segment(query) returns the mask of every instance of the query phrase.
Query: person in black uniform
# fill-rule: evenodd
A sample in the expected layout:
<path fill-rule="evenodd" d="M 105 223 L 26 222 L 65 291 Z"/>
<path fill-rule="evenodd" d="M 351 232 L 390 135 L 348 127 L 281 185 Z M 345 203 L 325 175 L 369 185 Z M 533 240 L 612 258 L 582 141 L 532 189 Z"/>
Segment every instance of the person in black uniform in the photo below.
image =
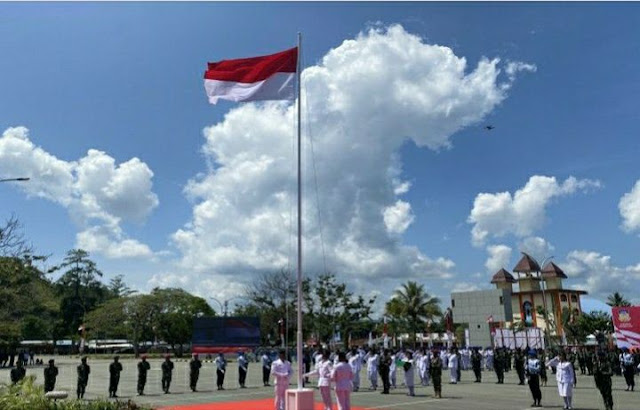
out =
<path fill-rule="evenodd" d="M 109 377 L 110 375 L 109 384 L 109 397 L 117 398 L 117 392 L 120 377 L 120 373 L 123 371 L 123 367 L 119 360 L 119 356 L 115 356 L 112 362 L 109 367 Z"/>
<path fill-rule="evenodd" d="M 10 373 L 11 383 L 16 384 L 25 378 L 26 374 L 26 370 L 23 366 L 23 365 L 22 361 L 18 360 L 16 364 L 16 368 L 13 368 Z"/>
<path fill-rule="evenodd" d="M 144 390 L 146 383 L 148 370 L 150 370 L 150 364 L 146 360 L 146 355 L 141 355 L 141 361 L 137 364 L 138 369 L 138 373 L 137 388 L 138 395 L 144 395 Z"/>
<path fill-rule="evenodd" d="M 479 351 L 478 348 L 474 348 L 474 349 L 471 355 L 471 359 L 472 367 L 475 377 L 475 383 L 480 383 L 481 381 L 481 374 L 482 356 Z"/>
<path fill-rule="evenodd" d="M 514 366 L 518 376 L 519 380 L 519 385 L 525 385 L 525 358 L 524 354 L 520 348 L 517 348 L 514 355 Z"/>
<path fill-rule="evenodd" d="M 169 390 L 172 378 L 172 372 L 174 368 L 174 364 L 171 360 L 170 355 L 165 355 L 165 361 L 161 364 L 162 376 L 162 389 L 165 394 L 169 394 Z"/>
<path fill-rule="evenodd" d="M 80 399 L 84 398 L 85 391 L 87 386 L 90 372 L 90 367 L 87 363 L 87 357 L 81 358 L 81 364 L 77 368 L 77 398 Z"/>
<path fill-rule="evenodd" d="M 612 380 L 613 372 L 610 360 L 607 357 L 605 350 L 599 350 L 594 362 L 593 363 L 593 373 L 596 386 L 602 395 L 605 407 L 606 410 L 613 410 L 612 387 Z"/>
<path fill-rule="evenodd" d="M 383 386 L 383 390 L 380 394 L 389 394 L 390 386 L 390 372 L 391 360 L 389 350 L 385 348 L 383 355 L 380 359 L 379 368 L 379 373 L 381 377 Z"/>
<path fill-rule="evenodd" d="M 197 354 L 194 354 L 190 363 L 190 387 L 193 392 L 196 392 L 197 383 L 199 378 L 199 372 L 202 365 L 201 361 L 199 359 Z"/>
<path fill-rule="evenodd" d="M 55 365 L 54 359 L 48 361 L 49 366 L 44 369 L 44 389 L 45 393 L 48 392 L 53 391 L 55 387 L 56 380 L 58 373 L 58 369 Z"/>

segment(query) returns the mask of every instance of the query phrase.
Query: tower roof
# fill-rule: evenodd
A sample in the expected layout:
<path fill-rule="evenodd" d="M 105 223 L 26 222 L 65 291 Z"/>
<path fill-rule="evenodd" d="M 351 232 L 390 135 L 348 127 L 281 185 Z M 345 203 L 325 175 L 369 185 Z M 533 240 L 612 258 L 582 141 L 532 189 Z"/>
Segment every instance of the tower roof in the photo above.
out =
<path fill-rule="evenodd" d="M 552 262 L 550 262 L 543 268 L 542 272 L 542 276 L 545 278 L 559 278 L 566 279 L 567 275 L 564 273 L 562 269 Z"/>
<path fill-rule="evenodd" d="M 540 267 L 536 261 L 530 256 L 522 251 L 523 256 L 517 264 L 513 269 L 513 271 L 519 273 L 523 273 L 540 272 Z"/>
<path fill-rule="evenodd" d="M 493 275 L 491 282 L 492 284 L 499 283 L 507 282 L 510 283 L 516 283 L 516 281 L 514 277 L 507 271 L 503 268 L 501 268 L 497 273 Z"/>

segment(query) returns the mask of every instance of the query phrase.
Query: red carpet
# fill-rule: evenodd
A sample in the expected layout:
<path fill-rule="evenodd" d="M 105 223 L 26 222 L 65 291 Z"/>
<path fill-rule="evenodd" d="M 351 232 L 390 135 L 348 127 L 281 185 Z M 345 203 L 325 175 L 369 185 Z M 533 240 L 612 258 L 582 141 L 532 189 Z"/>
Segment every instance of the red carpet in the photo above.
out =
<path fill-rule="evenodd" d="M 274 410 L 274 399 L 270 398 L 268 399 L 251 400 L 245 401 L 208 403 L 200 404 L 178 405 L 163 407 L 157 410 Z M 316 403 L 315 410 L 322 410 L 323 408 L 322 403 Z M 364 410 L 363 408 L 355 407 L 352 406 L 352 410 Z M 335 402 L 332 407 L 337 410 L 337 405 Z"/>

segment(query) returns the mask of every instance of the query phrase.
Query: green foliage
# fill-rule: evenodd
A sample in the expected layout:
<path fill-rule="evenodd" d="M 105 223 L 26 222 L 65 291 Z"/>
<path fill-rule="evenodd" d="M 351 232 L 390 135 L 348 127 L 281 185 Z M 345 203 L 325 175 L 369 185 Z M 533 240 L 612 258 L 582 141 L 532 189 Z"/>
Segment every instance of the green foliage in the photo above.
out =
<path fill-rule="evenodd" d="M 350 332 L 359 332 L 364 321 L 369 318 L 375 298 L 366 299 L 361 296 L 355 296 L 347 290 L 347 284 L 338 282 L 335 274 L 329 273 L 319 276 L 314 283 L 308 282 L 305 305 L 308 310 L 305 314 L 311 324 L 311 329 L 320 342 L 329 342 L 336 333 L 340 332 L 343 338 L 347 337 Z"/>
<path fill-rule="evenodd" d="M 35 376 L 29 376 L 19 383 L 15 385 L 0 385 L 0 409 L 7 410 L 142 410 L 151 408 L 138 405 L 132 401 L 121 402 L 119 401 L 97 400 L 86 401 L 82 400 L 62 400 L 54 401 L 45 397 L 43 386 L 34 384 Z"/>
<path fill-rule="evenodd" d="M 0 345 L 14 347 L 25 337 L 39 336 L 51 336 L 54 320 L 59 314 L 57 297 L 54 293 L 50 283 L 39 269 L 32 264 L 33 258 L 28 256 L 18 257 L 0 257 L 0 299 L 2 303 L 0 307 Z"/>
<path fill-rule="evenodd" d="M 425 330 L 427 321 L 432 320 L 437 317 L 441 317 L 440 301 L 437 297 L 432 297 L 425 291 L 424 286 L 412 281 L 408 281 L 395 291 L 392 297 L 387 303 L 385 307 L 385 314 L 389 316 L 395 324 L 403 330 L 409 333 L 414 345 L 416 344 L 416 333 L 420 333 Z"/>
<path fill-rule="evenodd" d="M 568 309 L 564 307 L 562 315 L 564 329 L 568 340 L 576 344 L 581 344 L 585 342 L 588 335 L 595 334 L 596 332 L 609 333 L 613 333 L 613 326 L 611 317 L 607 312 L 598 311 L 587 313 L 583 313 L 579 315 L 571 315 Z"/>
<path fill-rule="evenodd" d="M 108 299 L 110 290 L 98 279 L 104 275 L 97 268 L 96 263 L 89 258 L 89 253 L 81 249 L 73 249 L 68 252 L 61 265 L 51 270 L 61 269 L 65 271 L 56 283 L 56 290 L 61 299 L 62 325 L 66 335 L 73 335 L 84 321 L 87 313 Z"/>
<path fill-rule="evenodd" d="M 618 292 L 615 292 L 607 297 L 607 305 L 614 307 L 627 307 L 631 306 L 631 304 L 622 294 Z"/>

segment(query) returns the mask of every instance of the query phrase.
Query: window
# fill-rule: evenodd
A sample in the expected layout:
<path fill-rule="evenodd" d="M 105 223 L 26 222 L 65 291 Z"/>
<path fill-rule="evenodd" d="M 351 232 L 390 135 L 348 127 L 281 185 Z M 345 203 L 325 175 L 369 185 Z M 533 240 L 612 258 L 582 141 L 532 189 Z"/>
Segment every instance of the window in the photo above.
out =
<path fill-rule="evenodd" d="M 527 301 L 525 301 L 522 306 L 522 309 L 524 313 L 524 322 L 525 326 L 529 327 L 533 325 L 533 317 L 532 306 L 531 302 Z"/>
<path fill-rule="evenodd" d="M 499 302 L 501 306 L 502 305 L 504 304 L 503 297 L 504 296 L 500 296 L 499 298 Z"/>
<path fill-rule="evenodd" d="M 572 294 L 571 297 L 571 302 L 573 303 L 577 303 L 577 296 L 576 294 Z"/>
<path fill-rule="evenodd" d="M 455 307 L 455 301 L 453 298 L 451 301 L 451 306 L 454 307 Z"/>
<path fill-rule="evenodd" d="M 565 294 L 561 294 L 560 296 L 561 302 L 562 302 L 566 303 L 567 301 L 567 295 Z"/>

